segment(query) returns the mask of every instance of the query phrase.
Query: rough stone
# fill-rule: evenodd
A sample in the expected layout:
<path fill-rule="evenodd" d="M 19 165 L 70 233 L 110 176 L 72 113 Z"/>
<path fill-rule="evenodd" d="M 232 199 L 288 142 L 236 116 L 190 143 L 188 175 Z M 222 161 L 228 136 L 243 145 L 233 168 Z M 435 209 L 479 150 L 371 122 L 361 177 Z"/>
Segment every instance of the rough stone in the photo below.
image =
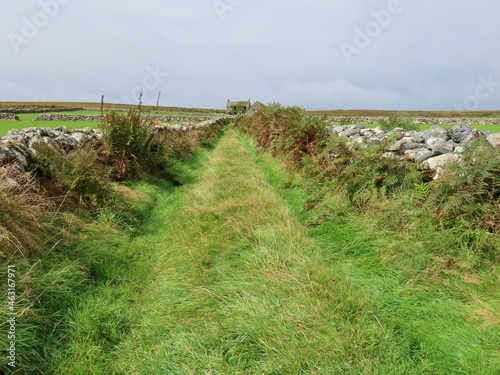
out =
<path fill-rule="evenodd" d="M 448 141 L 438 140 L 433 144 L 432 149 L 433 155 L 438 155 L 445 154 L 453 152 L 454 148 L 454 145 L 452 141 Z"/>
<path fill-rule="evenodd" d="M 416 143 L 411 141 L 411 142 L 404 143 L 401 147 L 400 151 L 405 151 L 409 150 L 418 149 L 422 148 L 424 145 L 423 143 Z"/>
<path fill-rule="evenodd" d="M 101 121 L 101 115 L 70 114 L 56 113 L 50 114 L 41 114 L 36 117 L 36 121 Z M 196 117 L 188 116 L 147 116 L 143 115 L 140 119 L 144 121 L 149 120 L 153 120 L 157 122 L 185 122 L 202 121 L 206 121 L 213 120 L 213 117 L 201 116 Z"/>
<path fill-rule="evenodd" d="M 0 189 L 15 189 L 19 187 L 19 184 L 13 179 L 9 177 L 5 177 L 7 178 L 0 179 Z"/>
<path fill-rule="evenodd" d="M 433 152 L 430 150 L 426 148 L 417 148 L 415 149 L 407 150 L 405 153 L 405 158 L 416 162 L 422 162 L 428 159 L 433 156 Z"/>
<path fill-rule="evenodd" d="M 18 121 L 20 120 L 18 116 L 16 114 L 12 113 L 6 113 L 2 112 L 1 114 L 0 112 L 0 120 L 7 120 L 14 121 Z"/>
<path fill-rule="evenodd" d="M 477 118 L 455 117 L 446 117 L 420 116 L 413 119 L 413 124 L 426 125 L 440 124 L 455 125 L 473 124 L 486 125 L 500 125 L 500 118 Z M 378 116 L 379 117 L 369 116 L 354 116 L 350 118 L 352 123 L 359 124 L 379 124 L 383 120 L 388 120 L 388 117 Z M 335 116 L 328 119 L 331 123 L 340 123 L 345 120 L 345 116 Z"/>
<path fill-rule="evenodd" d="M 401 160 L 404 158 L 392 152 L 386 152 L 381 155 L 382 158 L 385 158 L 393 160 Z"/>
<path fill-rule="evenodd" d="M 427 138 L 425 143 L 428 148 L 431 149 L 432 149 L 437 142 L 442 141 L 442 139 L 432 136 L 431 136 Z"/>
<path fill-rule="evenodd" d="M 469 134 L 473 129 L 471 126 L 467 125 L 454 125 L 449 131 L 451 138 L 455 143 L 459 143 L 463 141 Z"/>
<path fill-rule="evenodd" d="M 487 141 L 495 148 L 500 148 L 500 132 L 496 133 L 494 133 L 490 135 L 487 137 Z"/>
<path fill-rule="evenodd" d="M 409 137 L 403 137 L 403 138 L 393 143 L 387 147 L 387 151 L 391 151 L 396 152 L 402 150 L 403 146 L 408 143 L 411 143 L 412 141 L 413 140 Z"/>
<path fill-rule="evenodd" d="M 421 165 L 422 169 L 429 170 L 435 170 L 439 167 L 445 167 L 447 163 L 459 161 L 461 160 L 461 158 L 458 154 L 454 153 L 448 153 L 442 155 L 430 158 L 424 161 Z"/>
<path fill-rule="evenodd" d="M 476 129 L 472 129 L 472 131 L 465 137 L 464 138 L 461 143 L 468 143 L 475 142 L 482 136 L 484 136 L 483 132 L 480 131 Z"/>
<path fill-rule="evenodd" d="M 450 136 L 447 128 L 437 125 L 433 125 L 428 131 L 428 132 L 432 138 L 433 137 L 446 141 L 450 139 Z"/>

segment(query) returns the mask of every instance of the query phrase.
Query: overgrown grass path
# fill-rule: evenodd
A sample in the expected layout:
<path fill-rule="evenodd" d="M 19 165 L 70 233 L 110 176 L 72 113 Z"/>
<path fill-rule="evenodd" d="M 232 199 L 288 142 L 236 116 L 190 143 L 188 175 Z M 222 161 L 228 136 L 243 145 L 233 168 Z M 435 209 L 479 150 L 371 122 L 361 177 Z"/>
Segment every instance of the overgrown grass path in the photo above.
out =
<path fill-rule="evenodd" d="M 337 279 L 334 268 L 325 263 L 321 250 L 307 235 L 303 228 L 267 181 L 265 174 L 248 151 L 238 140 L 234 131 L 228 131 L 212 154 L 198 182 L 189 188 L 183 199 L 183 209 L 171 225 L 171 234 L 163 245 L 164 251 L 159 255 L 156 281 L 143 302 L 142 322 L 118 349 L 116 368 L 131 373 L 200 374 L 267 374 L 330 373 L 354 368 L 379 351 L 377 362 L 391 360 L 382 354 L 379 343 L 387 335 L 374 316 L 358 313 L 363 309 L 357 302 L 349 285 Z"/>
<path fill-rule="evenodd" d="M 369 234 L 349 223 L 329 224 L 327 241 L 321 239 L 322 233 L 308 230 L 299 220 L 295 207 L 278 192 L 276 174 L 271 175 L 248 145 L 232 129 L 227 131 L 205 161 L 194 182 L 184 185 L 178 201 L 163 205 L 154 230 L 146 236 L 149 246 L 155 249 L 151 281 L 135 304 L 135 323 L 119 344 L 101 354 L 100 359 L 118 374 L 453 374 L 491 374 L 498 361 L 487 353 L 494 353 L 495 333 L 486 338 L 485 331 L 475 330 L 456 308 L 461 306 L 460 296 L 446 304 L 425 291 L 417 293 L 405 302 L 397 290 L 409 293 L 405 286 L 407 279 L 366 255 L 378 247 Z M 464 348 L 471 337 L 483 339 L 484 349 Z M 427 314 L 435 308 L 435 316 Z"/>

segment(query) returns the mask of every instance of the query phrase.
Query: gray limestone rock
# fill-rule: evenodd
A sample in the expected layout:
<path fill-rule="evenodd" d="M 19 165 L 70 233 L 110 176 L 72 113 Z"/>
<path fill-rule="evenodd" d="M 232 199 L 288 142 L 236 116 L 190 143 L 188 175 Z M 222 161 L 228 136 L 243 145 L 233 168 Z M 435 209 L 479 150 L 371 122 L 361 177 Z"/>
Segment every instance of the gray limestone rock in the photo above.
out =
<path fill-rule="evenodd" d="M 496 133 L 494 133 L 490 135 L 487 137 L 487 141 L 495 148 L 500 148 L 500 132 Z"/>
<path fill-rule="evenodd" d="M 438 140 L 437 141 L 433 143 L 432 148 L 433 155 L 438 155 L 445 154 L 453 152 L 454 148 L 454 144 L 452 141 L 448 141 Z"/>
<path fill-rule="evenodd" d="M 468 143 L 475 142 L 482 136 L 484 136 L 484 134 L 480 131 L 476 129 L 472 129 L 472 131 L 467 134 L 467 136 L 462 139 L 461 143 L 464 144 Z"/>
<path fill-rule="evenodd" d="M 439 167 L 445 167 L 448 163 L 462 160 L 460 156 L 461 155 L 459 155 L 455 153 L 447 153 L 449 154 L 444 154 L 439 156 L 433 157 L 426 160 L 422 163 L 422 169 L 431 170 L 435 170 Z"/>
<path fill-rule="evenodd" d="M 433 156 L 433 152 L 430 150 L 426 148 L 417 148 L 415 149 L 407 150 L 405 153 L 405 158 L 416 162 L 422 162 L 428 159 Z"/>
<path fill-rule="evenodd" d="M 455 143 L 459 143 L 463 141 L 470 133 L 473 129 L 471 126 L 467 125 L 455 125 L 450 129 L 449 133 L 451 137 L 451 138 Z"/>

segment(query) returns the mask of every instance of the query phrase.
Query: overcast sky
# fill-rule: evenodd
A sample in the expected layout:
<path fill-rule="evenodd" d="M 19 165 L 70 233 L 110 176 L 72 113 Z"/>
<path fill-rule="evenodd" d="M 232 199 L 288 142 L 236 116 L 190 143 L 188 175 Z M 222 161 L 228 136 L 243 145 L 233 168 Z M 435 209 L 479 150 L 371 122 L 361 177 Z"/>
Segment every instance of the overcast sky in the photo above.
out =
<path fill-rule="evenodd" d="M 142 85 L 145 104 L 154 104 L 161 89 L 160 105 L 207 108 L 224 108 L 227 100 L 277 101 L 285 105 L 299 105 L 308 109 L 398 109 L 403 110 L 500 109 L 500 1 L 496 0 L 307 0 L 193 0 L 189 1 L 155 0 L 136 1 L 122 0 L 57 0 L 23 1 L 3 1 L 0 7 L 0 101 L 99 101 L 102 94 L 107 102 L 136 103 Z"/>

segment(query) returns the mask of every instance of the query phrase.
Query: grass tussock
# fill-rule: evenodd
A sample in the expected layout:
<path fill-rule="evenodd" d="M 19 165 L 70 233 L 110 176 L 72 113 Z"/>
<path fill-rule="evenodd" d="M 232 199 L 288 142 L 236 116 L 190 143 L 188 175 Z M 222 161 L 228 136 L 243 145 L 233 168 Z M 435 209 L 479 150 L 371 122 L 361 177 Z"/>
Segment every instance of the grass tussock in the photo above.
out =
<path fill-rule="evenodd" d="M 4 165 L 0 169 L 0 255 L 4 258 L 15 253 L 16 256 L 25 257 L 34 252 L 41 250 L 47 240 L 46 232 L 47 228 L 46 223 L 54 211 L 54 204 L 50 201 L 46 195 L 41 192 L 36 179 L 33 173 L 27 173 L 15 174 L 15 165 Z"/>

